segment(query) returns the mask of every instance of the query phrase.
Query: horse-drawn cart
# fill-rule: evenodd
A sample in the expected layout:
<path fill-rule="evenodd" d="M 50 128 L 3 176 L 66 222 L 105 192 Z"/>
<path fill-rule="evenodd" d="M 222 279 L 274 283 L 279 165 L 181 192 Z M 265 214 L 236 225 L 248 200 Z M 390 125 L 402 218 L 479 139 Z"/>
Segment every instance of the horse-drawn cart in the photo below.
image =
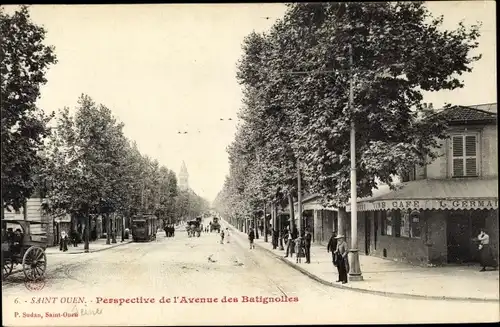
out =
<path fill-rule="evenodd" d="M 34 240 L 30 229 L 30 225 L 41 224 L 46 224 L 38 221 L 16 220 L 2 220 L 2 280 L 11 274 L 14 266 L 21 264 L 26 279 L 32 281 L 43 279 L 46 271 L 47 263 L 45 251 L 46 247 L 46 242 Z M 7 227 L 7 225 L 15 227 Z"/>

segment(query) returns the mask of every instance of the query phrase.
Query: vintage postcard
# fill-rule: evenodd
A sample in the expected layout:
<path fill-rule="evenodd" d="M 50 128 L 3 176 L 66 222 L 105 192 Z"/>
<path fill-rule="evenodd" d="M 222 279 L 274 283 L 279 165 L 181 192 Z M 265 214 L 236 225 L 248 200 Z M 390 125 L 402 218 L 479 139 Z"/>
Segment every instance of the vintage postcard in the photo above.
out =
<path fill-rule="evenodd" d="M 494 1 L 249 3 L 209 4 L 5 5 L 0 6 L 1 66 L 2 324 L 6 326 L 263 325 L 494 322 L 500 321 L 496 61 L 496 10 Z"/>

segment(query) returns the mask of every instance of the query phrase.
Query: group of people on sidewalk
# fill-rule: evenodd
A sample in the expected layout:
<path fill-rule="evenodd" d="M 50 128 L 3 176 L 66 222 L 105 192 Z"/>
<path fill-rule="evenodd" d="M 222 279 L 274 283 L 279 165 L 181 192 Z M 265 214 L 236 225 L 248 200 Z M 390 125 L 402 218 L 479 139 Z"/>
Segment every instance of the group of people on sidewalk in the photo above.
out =
<path fill-rule="evenodd" d="M 284 257 L 293 257 L 294 252 L 296 256 L 296 263 L 301 263 L 301 258 L 305 257 L 306 260 L 305 263 L 310 264 L 311 245 L 312 241 L 312 235 L 308 229 L 304 231 L 299 235 L 298 231 L 295 227 L 292 232 L 288 228 L 285 232 L 286 252 Z"/>
<path fill-rule="evenodd" d="M 59 250 L 63 252 L 69 251 L 68 250 L 68 245 L 70 241 L 73 246 L 73 247 L 77 247 L 81 240 L 81 235 L 75 230 L 73 230 L 69 236 L 66 232 L 67 231 L 62 231 L 60 235 L 59 244 Z"/>
<path fill-rule="evenodd" d="M 350 270 L 350 266 L 348 257 L 349 247 L 346 241 L 345 236 L 333 231 L 326 248 L 328 253 L 331 253 L 332 262 L 338 273 L 338 277 L 336 281 L 344 284 L 348 283 L 348 274 Z M 300 263 L 302 257 L 306 257 L 306 263 L 310 263 L 311 247 L 312 236 L 308 228 L 300 235 L 295 227 L 291 232 L 288 228 L 282 232 L 282 239 L 286 245 L 286 250 L 285 257 L 296 255 L 296 263 Z M 481 269 L 480 271 L 486 271 L 486 267 L 492 267 L 496 269 L 498 265 L 492 250 L 489 244 L 489 236 L 483 228 L 475 240 L 478 242 L 478 247 Z M 255 249 L 255 245 L 256 231 L 252 228 L 248 231 L 249 249 Z M 277 249 L 280 239 L 278 231 L 273 229 L 271 234 L 272 236 L 272 245 L 273 249 Z M 223 243 L 224 237 L 224 231 L 221 231 L 221 243 Z"/>

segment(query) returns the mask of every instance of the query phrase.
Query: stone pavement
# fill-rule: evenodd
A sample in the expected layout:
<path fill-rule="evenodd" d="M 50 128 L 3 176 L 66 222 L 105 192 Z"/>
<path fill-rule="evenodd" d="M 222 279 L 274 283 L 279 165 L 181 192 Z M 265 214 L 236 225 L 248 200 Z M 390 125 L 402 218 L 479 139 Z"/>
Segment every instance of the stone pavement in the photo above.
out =
<path fill-rule="evenodd" d="M 254 241 L 256 245 L 272 253 L 286 263 L 313 279 L 323 284 L 339 288 L 355 290 L 361 292 L 391 296 L 434 299 L 461 300 L 497 302 L 499 298 L 499 270 L 479 272 L 480 266 L 455 266 L 433 267 L 420 267 L 396 261 L 364 255 L 360 255 L 360 263 L 364 281 L 353 281 L 346 284 L 336 283 L 337 275 L 337 269 L 333 266 L 331 254 L 326 251 L 326 246 L 314 244 L 311 249 L 311 263 L 306 265 L 303 257 L 302 263 L 296 264 L 295 258 L 284 258 L 285 250 L 272 250 L 271 236 L 265 244 L 263 235 Z M 230 226 L 234 231 L 242 236 L 247 237 L 245 233 L 239 231 L 226 222 L 225 225 Z"/>

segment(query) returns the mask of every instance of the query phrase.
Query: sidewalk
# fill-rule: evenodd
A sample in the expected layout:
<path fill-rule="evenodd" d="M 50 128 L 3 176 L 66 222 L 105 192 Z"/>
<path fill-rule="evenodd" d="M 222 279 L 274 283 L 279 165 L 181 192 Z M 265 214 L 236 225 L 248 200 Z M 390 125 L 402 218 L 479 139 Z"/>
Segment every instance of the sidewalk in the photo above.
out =
<path fill-rule="evenodd" d="M 119 246 L 131 243 L 132 241 L 131 239 L 127 240 L 124 240 L 124 243 L 117 239 L 117 243 L 113 244 L 106 245 L 106 239 L 99 239 L 89 244 L 89 253 L 102 251 Z M 84 253 L 84 243 L 78 245 L 78 247 L 68 246 L 68 251 L 66 252 L 59 251 L 59 246 L 55 246 L 46 248 L 45 252 L 47 256 L 57 255 L 78 254 Z M 16 274 L 22 272 L 22 265 L 17 265 L 13 270 L 11 274 Z"/>
<path fill-rule="evenodd" d="M 124 245 L 132 242 L 132 239 L 126 239 L 121 243 L 121 239 L 117 239 L 117 243 L 112 243 L 108 245 L 106 243 L 106 239 L 99 239 L 89 243 L 89 252 L 97 252 Z M 77 247 L 74 247 L 70 244 L 68 244 L 68 251 L 64 252 L 60 251 L 58 246 L 48 247 L 45 252 L 47 255 L 64 254 L 79 254 L 84 253 L 84 243 L 80 243 Z"/>
<path fill-rule="evenodd" d="M 285 250 L 272 250 L 271 237 L 268 238 L 268 243 L 264 243 L 264 237 L 259 234 L 260 238 L 255 240 L 256 245 L 272 253 L 286 263 L 313 279 L 325 285 L 362 292 L 396 297 L 434 299 L 461 300 L 499 302 L 499 270 L 479 272 L 480 266 L 451 266 L 427 268 L 370 256 L 360 255 L 360 263 L 364 281 L 354 281 L 346 284 L 336 283 L 337 275 L 337 270 L 332 263 L 331 253 L 327 253 L 326 246 L 313 244 L 311 248 L 311 263 L 306 265 L 303 257 L 302 263 L 296 264 L 295 258 L 284 258 Z M 234 232 L 246 238 L 246 234 L 226 223 Z"/>

